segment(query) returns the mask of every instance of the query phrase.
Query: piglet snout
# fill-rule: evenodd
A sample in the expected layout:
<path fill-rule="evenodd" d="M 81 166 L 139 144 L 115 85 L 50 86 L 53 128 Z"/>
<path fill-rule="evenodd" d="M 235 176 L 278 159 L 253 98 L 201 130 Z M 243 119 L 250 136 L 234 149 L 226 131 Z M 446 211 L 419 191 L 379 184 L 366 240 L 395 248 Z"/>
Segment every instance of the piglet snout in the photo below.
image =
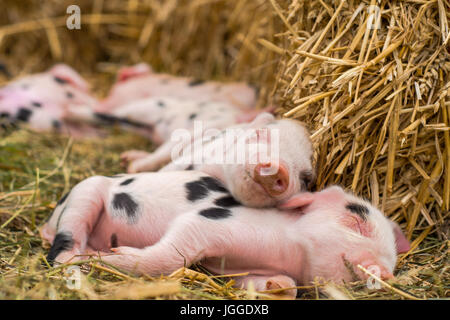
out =
<path fill-rule="evenodd" d="M 289 183 L 289 174 L 286 168 L 279 163 L 278 168 L 272 168 L 270 163 L 261 164 L 261 163 L 255 166 L 254 173 L 254 181 L 261 185 L 267 193 L 271 196 L 278 196 L 284 193 L 288 189 Z"/>

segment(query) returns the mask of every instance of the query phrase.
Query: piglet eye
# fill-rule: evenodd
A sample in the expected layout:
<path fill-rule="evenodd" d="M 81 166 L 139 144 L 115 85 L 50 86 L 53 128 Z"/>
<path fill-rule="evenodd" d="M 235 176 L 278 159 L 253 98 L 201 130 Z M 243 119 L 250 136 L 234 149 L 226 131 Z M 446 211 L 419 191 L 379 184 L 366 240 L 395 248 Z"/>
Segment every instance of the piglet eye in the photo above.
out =
<path fill-rule="evenodd" d="M 313 175 L 311 171 L 302 171 L 300 174 L 300 185 L 301 185 L 303 190 L 306 190 L 310 189 L 313 181 Z"/>

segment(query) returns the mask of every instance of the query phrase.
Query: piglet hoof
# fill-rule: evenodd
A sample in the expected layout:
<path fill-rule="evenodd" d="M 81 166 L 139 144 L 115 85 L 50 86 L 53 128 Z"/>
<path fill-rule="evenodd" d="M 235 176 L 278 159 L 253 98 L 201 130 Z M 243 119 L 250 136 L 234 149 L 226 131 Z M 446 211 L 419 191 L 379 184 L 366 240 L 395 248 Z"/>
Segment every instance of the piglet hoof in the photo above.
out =
<path fill-rule="evenodd" d="M 148 153 L 144 151 L 136 150 L 128 150 L 130 151 L 123 152 L 120 156 L 120 162 L 122 167 L 127 167 L 130 163 L 139 159 L 143 158 L 148 155 Z"/>
<path fill-rule="evenodd" d="M 373 274 L 383 280 L 387 280 L 395 278 L 394 277 L 394 275 L 388 270 L 383 266 L 376 263 L 371 260 L 366 260 L 368 261 L 363 261 L 360 265 Z M 371 277 L 367 274 L 361 270 L 363 274 L 363 279 L 367 279 Z"/>
<path fill-rule="evenodd" d="M 101 260 L 115 267 L 124 271 L 131 272 L 137 274 L 141 274 L 140 269 L 143 262 L 141 256 L 142 249 L 139 249 L 130 247 L 122 246 L 123 247 L 111 248 L 112 253 L 101 253 Z"/>
<path fill-rule="evenodd" d="M 153 171 L 157 170 L 160 164 L 161 163 L 155 162 L 151 162 L 147 158 L 143 159 L 138 159 L 134 161 L 133 161 L 128 165 L 127 172 L 130 173 L 135 173 Z"/>
<path fill-rule="evenodd" d="M 281 275 L 279 276 L 275 276 L 268 279 L 266 283 L 266 290 L 274 290 L 287 288 L 291 288 L 296 285 L 294 284 L 290 278 Z M 278 291 L 276 294 L 282 295 L 291 299 L 295 299 L 297 294 L 297 289 L 289 289 L 285 290 L 280 290 L 278 294 Z"/>
<path fill-rule="evenodd" d="M 134 161 L 130 163 L 127 168 L 127 173 L 137 173 L 141 171 L 140 168 L 139 162 L 138 161 Z"/>
<path fill-rule="evenodd" d="M 84 259 L 81 255 L 80 257 L 80 252 L 77 248 L 73 250 L 67 251 L 62 252 L 56 257 L 54 261 L 49 261 L 55 267 L 62 264 L 73 263 Z"/>

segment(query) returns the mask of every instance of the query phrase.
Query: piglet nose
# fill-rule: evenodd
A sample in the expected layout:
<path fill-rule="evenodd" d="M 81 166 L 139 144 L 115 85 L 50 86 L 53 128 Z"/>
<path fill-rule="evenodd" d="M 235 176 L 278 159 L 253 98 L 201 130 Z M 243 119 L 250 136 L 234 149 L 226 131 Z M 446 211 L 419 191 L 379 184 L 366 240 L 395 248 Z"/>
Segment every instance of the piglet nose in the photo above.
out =
<path fill-rule="evenodd" d="M 255 166 L 254 173 L 254 181 L 261 185 L 268 194 L 272 196 L 278 196 L 285 192 L 289 185 L 289 174 L 286 168 L 279 163 L 278 168 L 272 168 L 270 163 L 261 164 L 261 163 Z"/>

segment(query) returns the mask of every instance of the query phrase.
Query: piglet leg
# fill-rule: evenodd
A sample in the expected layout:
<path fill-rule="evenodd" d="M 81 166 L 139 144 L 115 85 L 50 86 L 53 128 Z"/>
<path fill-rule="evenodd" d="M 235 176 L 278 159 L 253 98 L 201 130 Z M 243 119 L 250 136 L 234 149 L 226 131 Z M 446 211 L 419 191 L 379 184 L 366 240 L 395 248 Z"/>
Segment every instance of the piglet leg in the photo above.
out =
<path fill-rule="evenodd" d="M 140 150 L 129 150 L 124 152 L 120 155 L 121 165 L 125 167 L 130 163 L 139 159 L 145 158 L 146 157 L 150 155 L 151 153 Z"/>
<path fill-rule="evenodd" d="M 162 145 L 152 153 L 148 154 L 147 156 L 139 157 L 135 160 L 130 162 L 127 169 L 128 173 L 135 173 L 139 172 L 152 171 L 157 169 L 164 164 L 165 164 L 171 160 L 172 149 L 178 144 L 177 140 L 176 142 L 168 141 Z"/>
<path fill-rule="evenodd" d="M 224 249 L 232 239 L 231 233 L 224 235 L 223 230 L 223 225 L 224 221 L 219 222 L 200 217 L 197 212 L 191 212 L 180 216 L 173 221 L 170 228 L 164 236 L 154 245 L 141 249 L 124 246 L 110 249 L 116 254 L 105 255 L 101 258 L 106 262 L 112 264 L 120 269 L 140 275 L 144 274 L 152 276 L 158 276 L 162 274 L 169 274 L 178 269 L 184 266 L 188 267 L 192 264 L 208 256 L 219 256 L 223 255 Z"/>
<path fill-rule="evenodd" d="M 250 283 L 252 283 L 255 290 L 258 291 L 275 290 L 280 289 L 279 294 L 288 296 L 290 298 L 295 298 L 297 293 L 297 289 L 291 289 L 296 286 L 295 280 L 285 275 L 265 276 L 258 276 L 251 275 L 243 277 L 236 278 L 236 286 L 244 288 L 249 289 Z M 288 290 L 280 290 L 285 288 Z"/>
<path fill-rule="evenodd" d="M 105 177 L 95 176 L 83 181 L 73 188 L 64 204 L 65 206 L 61 211 L 59 215 L 52 218 L 44 228 L 54 230 L 55 234 L 47 259 L 51 262 L 55 261 L 63 263 L 80 259 L 73 256 L 81 254 L 85 251 L 89 236 L 99 216 L 103 209 L 106 195 L 105 190 L 105 184 L 109 184 L 109 179 Z"/>

